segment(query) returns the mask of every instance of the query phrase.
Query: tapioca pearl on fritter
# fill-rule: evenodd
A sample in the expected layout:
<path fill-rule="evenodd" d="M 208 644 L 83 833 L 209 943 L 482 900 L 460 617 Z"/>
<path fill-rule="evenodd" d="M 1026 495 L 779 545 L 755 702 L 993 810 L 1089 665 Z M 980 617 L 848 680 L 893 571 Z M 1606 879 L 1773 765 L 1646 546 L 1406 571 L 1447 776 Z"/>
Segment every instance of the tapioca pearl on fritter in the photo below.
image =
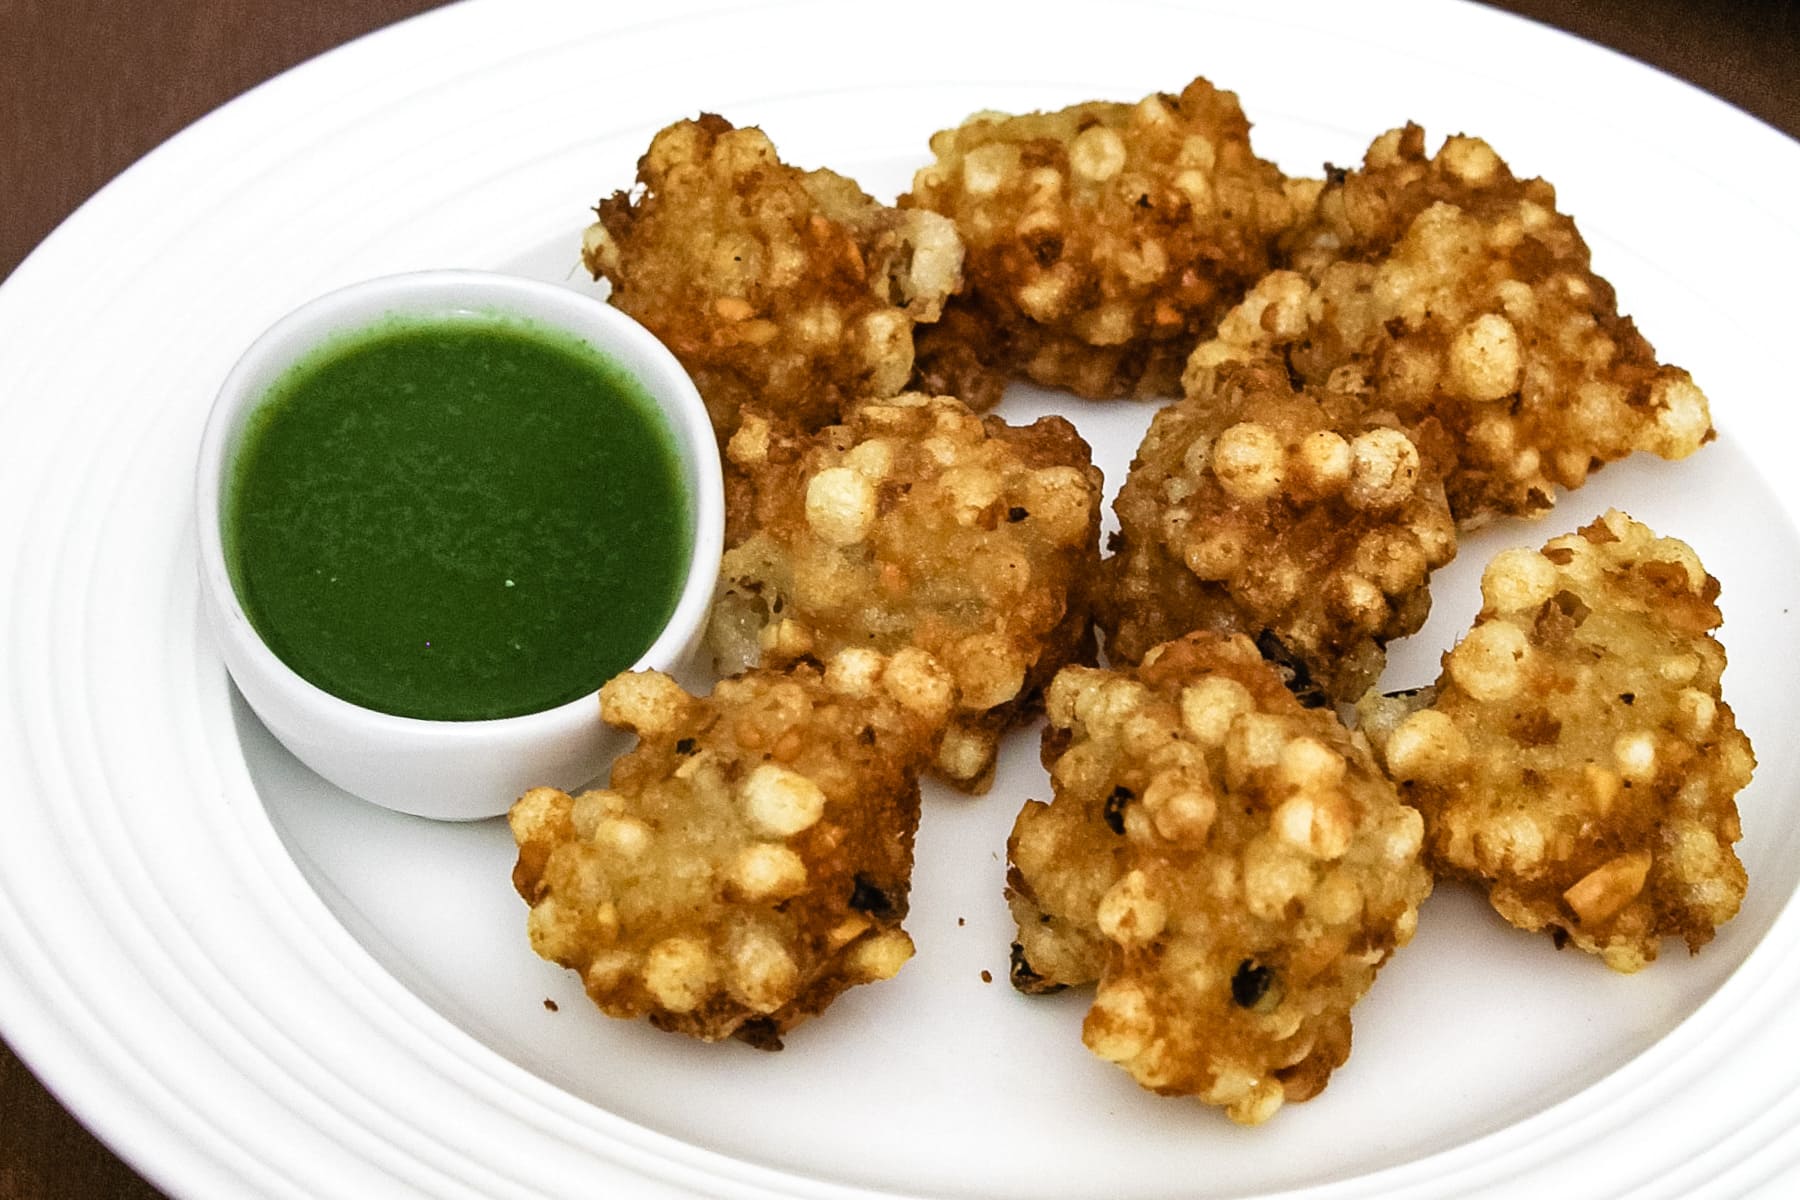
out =
<path fill-rule="evenodd" d="M 728 937 L 725 953 L 725 983 L 730 994 L 752 1012 L 768 1013 L 777 1010 L 794 998 L 800 983 L 799 969 L 791 954 L 778 938 L 758 925 L 753 924 L 733 929 Z"/>
<path fill-rule="evenodd" d="M 1532 651 L 1525 634 L 1516 627 L 1503 621 L 1493 620 L 1477 626 L 1449 653 L 1448 666 L 1450 677 L 1474 699 L 1487 702 L 1510 699 L 1519 693 L 1524 684 L 1526 664 Z"/>
<path fill-rule="evenodd" d="M 847 955 L 846 969 L 859 979 L 872 982 L 892 978 L 914 954 L 915 948 L 910 936 L 900 930 L 890 930 L 854 944 Z"/>
<path fill-rule="evenodd" d="M 1217 812 L 1216 796 L 1205 774 L 1198 771 L 1167 770 L 1159 774 L 1146 789 L 1142 798 L 1144 808 L 1156 833 L 1165 840 L 1175 843 L 1202 844 L 1210 830 Z"/>
<path fill-rule="evenodd" d="M 827 799 L 818 785 L 806 776 L 771 763 L 764 763 L 753 770 L 742 784 L 740 792 L 747 816 L 759 830 L 777 836 L 789 836 L 811 827 L 823 816 Z"/>
<path fill-rule="evenodd" d="M 1533 613 L 1552 597 L 1558 586 L 1556 567 L 1539 552 L 1524 548 L 1513 548 L 1501 552 L 1489 564 L 1482 574 L 1481 589 L 1484 606 L 1499 614 Z"/>
<path fill-rule="evenodd" d="M 1347 496 L 1353 506 L 1366 510 L 1380 510 L 1394 507 L 1408 498 L 1414 491 L 1420 467 L 1419 453 L 1411 440 L 1400 430 L 1382 427 L 1359 433 L 1350 443 L 1352 459 Z"/>
<path fill-rule="evenodd" d="M 1155 939 L 1164 929 L 1168 916 L 1167 908 L 1156 896 L 1143 871 L 1128 871 L 1102 898 L 1096 913 L 1096 922 L 1102 935 L 1124 947 L 1143 945 Z"/>
<path fill-rule="evenodd" d="M 803 860 L 791 849 L 778 843 L 758 842 L 745 847 L 737 853 L 730 867 L 729 880 L 738 895 L 749 901 L 779 900 L 799 893 L 807 884 L 807 870 Z"/>
<path fill-rule="evenodd" d="M 1390 734 L 1385 747 L 1386 766 L 1391 777 L 1400 781 L 1421 780 L 1441 783 L 1466 762 L 1470 751 L 1467 738 L 1448 715 L 1432 709 L 1424 709 L 1405 719 Z"/>
<path fill-rule="evenodd" d="M 693 710 L 693 700 L 672 679 L 658 672 L 629 672 L 614 677 L 602 687 L 600 696 L 603 719 L 609 724 L 638 733 L 642 737 L 664 736 L 678 728 Z"/>
<path fill-rule="evenodd" d="M 674 1013 L 686 1013 L 698 1008 L 712 991 L 717 977 L 717 964 L 710 950 L 703 942 L 691 937 L 671 937 L 654 944 L 645 956 L 642 971 L 643 985 L 663 1007 Z"/>
<path fill-rule="evenodd" d="M 1241 422 L 1224 430 L 1214 441 L 1211 448 L 1211 468 L 1220 485 L 1232 498 L 1243 501 L 1265 500 L 1278 494 L 1282 488 L 1285 466 L 1285 448 L 1279 435 L 1266 425 Z"/>
<path fill-rule="evenodd" d="M 1490 402 L 1499 400 L 1518 390 L 1522 368 L 1521 348 L 1517 330 L 1505 316 L 1490 313 L 1481 315 L 1467 324 L 1453 337 L 1449 348 L 1448 379 L 1457 394 L 1470 401 Z"/>
<path fill-rule="evenodd" d="M 1350 443 L 1340 434 L 1328 428 L 1311 432 L 1299 441 L 1290 459 L 1289 476 L 1294 490 L 1299 497 L 1321 499 L 1338 494 L 1349 484 L 1354 464 L 1354 455 Z"/>
<path fill-rule="evenodd" d="M 945 732 L 935 762 L 939 770 L 950 780 L 963 782 L 976 780 L 984 774 L 993 761 L 997 750 L 997 738 L 991 733 L 975 727 L 953 723 Z"/>
<path fill-rule="evenodd" d="M 832 545 L 847 546 L 863 541 L 873 528 L 877 511 L 875 489 L 863 474 L 846 467 L 831 467 L 821 471 L 810 480 L 806 488 L 805 509 L 807 523 L 821 539 Z"/>
<path fill-rule="evenodd" d="M 1214 675 L 1199 681 L 1183 689 L 1180 698 L 1183 727 L 1204 746 L 1214 747 L 1223 745 L 1237 718 L 1254 710 L 1254 702 L 1247 688 L 1236 680 Z"/>

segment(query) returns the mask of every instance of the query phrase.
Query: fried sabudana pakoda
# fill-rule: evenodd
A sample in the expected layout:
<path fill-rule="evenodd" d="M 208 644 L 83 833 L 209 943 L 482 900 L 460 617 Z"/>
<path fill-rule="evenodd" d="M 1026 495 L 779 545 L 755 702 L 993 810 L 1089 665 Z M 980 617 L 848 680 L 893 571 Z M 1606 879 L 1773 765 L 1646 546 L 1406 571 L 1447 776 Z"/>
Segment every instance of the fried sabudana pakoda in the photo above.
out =
<path fill-rule="evenodd" d="M 919 803 L 918 774 L 932 758 L 955 695 L 949 676 L 925 654 L 851 650 L 824 665 L 751 672 L 719 682 L 709 697 L 695 697 L 658 671 L 621 674 L 603 687 L 600 706 L 606 722 L 637 734 L 637 746 L 614 763 L 607 787 L 572 796 L 548 787 L 527 792 L 508 818 L 519 849 L 513 884 L 530 906 L 528 933 L 538 955 L 579 972 L 589 995 L 604 1012 L 710 1041 L 733 1036 L 763 1048 L 779 1048 L 781 1035 L 853 985 L 892 977 L 914 952 L 904 929 Z"/>
<path fill-rule="evenodd" d="M 949 220 L 929 212 L 893 210 L 868 197 L 851 180 L 827 170 L 806 171 L 784 164 L 763 132 L 708 114 L 669 126 L 657 134 L 638 166 L 638 190 L 605 198 L 584 238 L 583 258 L 591 273 L 612 283 L 611 302 L 655 332 L 692 374 L 723 445 L 747 412 L 810 430 L 832 423 L 850 401 L 897 394 L 913 372 L 915 324 L 937 320 L 944 300 L 960 283 L 963 248 Z"/>
<path fill-rule="evenodd" d="M 981 409 L 998 397 L 1002 379 L 1016 374 L 1092 398 L 1174 394 L 1181 367 L 1197 339 L 1210 335 L 1217 321 L 1273 263 L 1275 240 L 1309 205 L 1318 181 L 1290 181 L 1250 148 L 1249 127 L 1235 95 L 1197 78 L 1178 95 L 1155 93 L 1134 104 L 1091 101 L 1053 112 L 1015 116 L 984 112 L 930 139 L 935 161 L 919 170 L 901 206 L 951 216 L 966 246 L 965 287 L 948 305 L 942 325 L 920 335 L 920 387 L 954 393 Z"/>
<path fill-rule="evenodd" d="M 1428 576 L 1456 554 L 1455 529 L 1439 479 L 1405 432 L 1365 410 L 1359 398 L 1334 395 L 1320 387 L 1296 388 L 1278 364 L 1230 364 L 1199 376 L 1190 395 L 1155 415 L 1115 504 L 1121 527 L 1116 552 L 1103 565 L 1098 612 L 1110 662 L 1135 663 L 1153 646 L 1197 629 L 1244 633 L 1296 674 L 1290 683 L 1327 701 L 1355 702 L 1383 670 L 1386 642 L 1418 631 L 1429 611 Z"/>
<path fill-rule="evenodd" d="M 1288 269 L 1267 275 L 1187 364 L 1190 378 L 1225 361 L 1271 356 L 1308 383 L 1364 392 L 1371 408 L 1393 413 L 1437 463 L 1457 522 L 1470 529 L 1498 515 L 1537 515 L 1553 505 L 1556 486 L 1575 489 L 1597 468 L 1641 449 L 1670 460 L 1685 457 L 1713 436 L 1707 401 L 1686 371 L 1658 363 L 1654 350 L 1618 308 L 1613 288 L 1591 270 L 1589 248 L 1545 181 L 1517 179 L 1486 141 L 1454 136 L 1428 158 L 1421 128 L 1409 124 L 1374 141 L 1360 170 L 1335 172 L 1309 216 L 1285 240 Z"/>
<path fill-rule="evenodd" d="M 1350 1010 L 1396 947 L 1409 941 L 1432 880 L 1419 859 L 1423 829 L 1418 813 L 1401 803 L 1362 742 L 1326 710 L 1303 708 L 1246 637 L 1199 633 L 1152 649 L 1136 671 L 1066 668 L 1050 687 L 1043 754 L 1055 789 L 1052 803 L 1026 802 L 1009 841 L 1009 899 L 1019 927 L 1012 981 L 1028 993 L 1099 981 L 1082 1037 L 1092 1052 L 1125 1068 L 1144 1087 L 1221 1106 L 1234 1121 L 1260 1124 L 1285 1103 L 1315 1096 L 1350 1052 Z"/>
<path fill-rule="evenodd" d="M 1737 912 L 1748 881 L 1732 846 L 1742 834 L 1734 796 L 1749 782 L 1754 766 L 1753 750 L 1719 691 L 1726 653 L 1710 632 L 1719 626 L 1718 584 L 1688 546 L 1613 511 L 1574 534 L 1554 538 L 1540 551 L 1516 549 L 1499 554 L 1482 575 L 1483 607 L 1470 633 L 1446 655 L 1437 685 L 1409 698 L 1369 697 L 1361 706 L 1362 724 L 1402 794 L 1427 820 L 1427 861 L 1440 876 L 1474 881 L 1505 920 L 1527 931 L 1547 931 L 1627 973 L 1654 961 L 1662 938 L 1681 937 L 1694 952 Z"/>
<path fill-rule="evenodd" d="M 1102 480 L 1085 443 L 1067 421 L 1053 416 L 1021 428 L 978 416 L 954 398 L 910 394 L 853 408 L 844 423 L 801 438 L 754 418 L 727 445 L 730 521 L 709 641 L 727 668 L 754 663 L 778 664 L 864 646 L 892 653 L 910 645 L 932 654 L 956 678 L 959 700 L 935 764 L 937 773 L 959 789 L 981 792 L 990 781 L 1000 735 L 1029 714 L 1043 687 L 1059 668 L 1073 661 L 1092 661 L 1091 590 L 1096 569 Z"/>

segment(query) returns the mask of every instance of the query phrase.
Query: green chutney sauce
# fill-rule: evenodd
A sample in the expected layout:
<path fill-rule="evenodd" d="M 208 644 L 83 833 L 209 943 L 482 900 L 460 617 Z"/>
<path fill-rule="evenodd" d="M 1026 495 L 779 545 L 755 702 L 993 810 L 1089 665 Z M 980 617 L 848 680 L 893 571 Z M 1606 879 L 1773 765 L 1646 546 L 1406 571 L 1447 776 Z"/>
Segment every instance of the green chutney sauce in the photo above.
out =
<path fill-rule="evenodd" d="M 340 698 L 386 713 L 437 720 L 496 719 L 539 711 L 589 694 L 648 649 L 676 607 L 691 553 L 689 503 L 671 433 L 654 402 L 621 367 L 574 338 L 498 315 L 393 321 L 330 343 L 288 371 L 252 414 L 230 477 L 223 528 L 227 561 L 238 598 L 268 647 L 302 677 Z"/>

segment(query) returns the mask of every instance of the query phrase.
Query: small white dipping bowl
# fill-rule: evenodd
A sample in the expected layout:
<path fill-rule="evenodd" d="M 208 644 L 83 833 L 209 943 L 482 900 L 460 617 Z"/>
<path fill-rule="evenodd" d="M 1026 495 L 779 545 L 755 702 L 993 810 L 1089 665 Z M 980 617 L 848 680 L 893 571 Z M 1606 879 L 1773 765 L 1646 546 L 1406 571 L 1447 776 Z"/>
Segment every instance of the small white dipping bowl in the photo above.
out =
<path fill-rule="evenodd" d="M 623 736 L 603 725 L 594 694 L 533 714 L 501 719 L 461 721 L 416 719 L 374 711 L 334 696 L 299 676 L 268 648 L 249 620 L 232 586 L 222 540 L 224 504 L 248 417 L 287 370 L 333 336 L 365 330 L 389 318 L 500 316 L 580 339 L 625 369 L 660 406 L 672 436 L 690 501 L 692 556 L 677 605 L 665 627 L 632 668 L 680 672 L 691 664 L 699 649 L 722 551 L 724 502 L 719 455 L 706 410 L 688 375 L 663 345 L 641 325 L 604 303 L 552 284 L 477 271 L 441 270 L 386 277 L 346 287 L 311 301 L 277 323 L 253 343 L 223 383 L 206 426 L 198 462 L 196 508 L 203 602 L 232 678 L 258 717 L 285 746 L 318 774 L 354 795 L 402 812 L 443 820 L 472 820 L 503 814 L 520 794 L 534 786 L 576 787 L 595 777 L 622 746 Z"/>

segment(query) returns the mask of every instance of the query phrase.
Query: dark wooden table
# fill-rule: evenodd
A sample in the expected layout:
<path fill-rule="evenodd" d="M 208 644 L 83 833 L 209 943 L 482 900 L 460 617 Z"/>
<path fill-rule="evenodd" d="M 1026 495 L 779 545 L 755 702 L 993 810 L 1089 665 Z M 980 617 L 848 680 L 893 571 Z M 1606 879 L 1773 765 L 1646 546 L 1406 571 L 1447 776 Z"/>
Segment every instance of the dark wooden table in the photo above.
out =
<path fill-rule="evenodd" d="M 91 193 L 150 149 L 208 111 L 275 73 L 366 32 L 435 6 L 435 0 L 142 0 L 0 0 L 0 279 Z M 1505 0 L 1495 5 L 1577 33 L 1679 75 L 1796 136 L 1800 136 L 1800 2 L 1744 0 Z M 84 1200 L 159 1195 L 80 1127 L 0 1042 L 0 1200 Z"/>

